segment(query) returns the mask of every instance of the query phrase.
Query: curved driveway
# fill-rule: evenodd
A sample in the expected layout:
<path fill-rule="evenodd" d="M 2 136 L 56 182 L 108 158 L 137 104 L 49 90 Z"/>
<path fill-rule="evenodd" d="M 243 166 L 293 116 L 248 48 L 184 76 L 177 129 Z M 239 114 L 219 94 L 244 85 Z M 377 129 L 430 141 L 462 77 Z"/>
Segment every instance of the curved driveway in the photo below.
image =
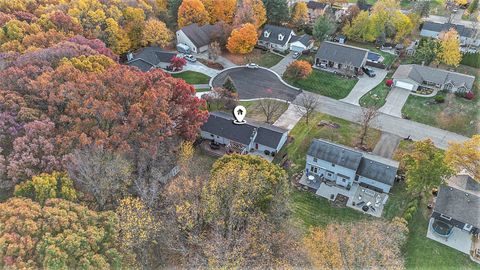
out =
<path fill-rule="evenodd" d="M 236 67 L 234 68 L 226 69 L 220 73 L 211 80 L 211 85 L 214 87 L 221 87 L 224 83 L 227 77 L 230 77 L 233 81 L 239 95 L 239 98 L 243 100 L 247 99 L 268 98 L 274 98 L 289 101 L 293 101 L 301 91 L 287 85 L 273 72 L 265 68 L 251 69 L 244 67 Z"/>

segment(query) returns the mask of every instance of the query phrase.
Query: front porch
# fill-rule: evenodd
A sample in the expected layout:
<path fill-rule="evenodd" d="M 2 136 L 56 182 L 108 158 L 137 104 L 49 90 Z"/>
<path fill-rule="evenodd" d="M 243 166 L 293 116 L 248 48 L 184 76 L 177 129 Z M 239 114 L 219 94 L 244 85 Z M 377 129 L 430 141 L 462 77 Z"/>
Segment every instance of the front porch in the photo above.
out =
<path fill-rule="evenodd" d="M 434 231 L 432 226 L 434 222 L 434 218 L 430 218 L 427 234 L 427 238 L 434 240 L 457 250 L 466 254 L 470 255 L 472 247 L 472 235 L 468 232 L 463 230 L 456 227 L 453 227 L 447 236 L 442 235 Z"/>
<path fill-rule="evenodd" d="M 388 199 L 388 194 L 377 192 L 362 186 L 355 182 L 352 185 L 350 189 L 337 185 L 333 182 L 320 177 L 314 174 L 306 175 L 304 173 L 298 183 L 306 187 L 317 195 L 332 201 L 336 201 L 338 194 L 348 198 L 346 206 L 371 215 L 377 217 L 381 217 L 385 203 Z"/>

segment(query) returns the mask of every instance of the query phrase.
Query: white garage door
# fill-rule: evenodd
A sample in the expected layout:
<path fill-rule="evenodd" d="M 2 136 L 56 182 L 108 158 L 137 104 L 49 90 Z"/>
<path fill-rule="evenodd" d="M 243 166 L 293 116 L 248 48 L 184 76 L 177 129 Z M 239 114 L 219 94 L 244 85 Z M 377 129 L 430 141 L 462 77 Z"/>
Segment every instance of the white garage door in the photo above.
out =
<path fill-rule="evenodd" d="M 396 87 L 405 88 L 403 89 L 413 90 L 414 86 L 413 84 L 405 82 L 400 81 L 396 81 L 395 84 Z"/>
<path fill-rule="evenodd" d="M 290 47 L 291 52 L 292 51 L 299 52 L 303 52 L 304 48 L 298 46 L 292 45 Z"/>

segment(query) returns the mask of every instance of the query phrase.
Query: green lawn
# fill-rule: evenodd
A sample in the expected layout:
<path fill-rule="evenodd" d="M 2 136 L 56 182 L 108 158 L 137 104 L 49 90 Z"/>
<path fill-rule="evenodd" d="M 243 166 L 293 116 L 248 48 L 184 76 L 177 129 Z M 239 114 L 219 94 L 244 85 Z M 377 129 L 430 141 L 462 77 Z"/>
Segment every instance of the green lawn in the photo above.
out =
<path fill-rule="evenodd" d="M 193 71 L 182 71 L 184 72 L 172 74 L 173 77 L 178 78 L 184 79 L 187 83 L 192 84 L 208 84 L 210 79 L 210 77 L 209 76 L 202 73 L 197 72 Z"/>
<path fill-rule="evenodd" d="M 242 105 L 246 108 L 247 112 L 247 118 L 250 118 L 260 122 L 266 122 L 266 117 L 259 104 L 259 101 L 242 101 L 241 100 L 240 105 Z M 274 122 L 286 111 L 288 107 L 288 103 L 276 100 L 272 100 L 271 102 L 275 103 L 279 108 L 278 112 L 274 115 L 271 121 Z"/>
<path fill-rule="evenodd" d="M 275 162 L 280 162 L 281 157 L 286 153 L 288 154 L 288 158 L 292 164 L 288 170 L 291 174 L 299 171 L 303 169 L 305 165 L 305 157 L 309 146 L 314 138 L 321 138 L 341 144 L 354 147 L 357 142 L 357 136 L 360 131 L 360 125 L 355 123 L 324 114 L 319 113 L 315 113 L 306 125 L 305 119 L 301 119 L 291 131 L 289 135 L 293 140 L 276 155 Z M 379 130 L 370 129 L 366 143 L 369 148 L 373 149 L 379 139 L 381 134 Z M 339 129 L 327 126 L 320 127 L 317 125 L 321 120 L 328 121 L 340 125 Z"/>
<path fill-rule="evenodd" d="M 255 63 L 261 66 L 269 68 L 275 65 L 284 58 L 279 55 L 275 54 L 259 49 L 254 49 L 251 53 L 244 55 L 234 54 L 226 52 L 222 55 L 232 62 L 238 65 L 244 65 L 248 63 Z"/>
<path fill-rule="evenodd" d="M 212 89 L 208 88 L 197 88 L 199 89 L 195 89 L 197 93 L 210 91 Z"/>
<path fill-rule="evenodd" d="M 411 119 L 418 122 L 437 127 L 467 136 L 471 136 L 475 134 L 479 133 L 480 121 L 479 113 L 480 99 L 478 96 L 478 92 L 477 90 L 475 99 L 471 101 L 451 94 L 439 93 L 437 95 L 445 97 L 445 102 L 440 104 L 435 103 L 434 97 L 428 98 L 410 95 L 402 110 L 402 114 Z"/>
<path fill-rule="evenodd" d="M 336 99 L 341 99 L 346 97 L 350 92 L 356 83 L 357 83 L 358 79 L 348 79 L 332 73 L 327 72 L 314 69 L 310 75 L 305 79 L 291 79 L 284 77 L 285 80 L 294 86 L 302 89 L 308 91 L 316 93 Z"/>
<path fill-rule="evenodd" d="M 261 54 L 254 58 L 249 62 L 253 62 L 261 66 L 269 68 L 275 65 L 283 59 L 283 57 L 279 56 L 279 55 L 268 52 Z"/>
<path fill-rule="evenodd" d="M 378 109 L 384 105 L 386 101 L 386 98 L 391 88 L 389 87 L 385 84 L 386 80 L 390 79 L 392 75 L 393 74 L 389 73 L 383 82 L 378 85 L 363 96 L 360 98 L 359 102 L 362 107 L 374 107 Z"/>

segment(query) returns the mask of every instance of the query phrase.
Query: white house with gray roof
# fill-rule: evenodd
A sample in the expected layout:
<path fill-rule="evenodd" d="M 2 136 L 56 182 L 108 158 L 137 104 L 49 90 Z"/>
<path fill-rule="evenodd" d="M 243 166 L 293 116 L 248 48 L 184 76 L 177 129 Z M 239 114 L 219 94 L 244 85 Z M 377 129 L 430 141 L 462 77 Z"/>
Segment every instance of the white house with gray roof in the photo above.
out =
<path fill-rule="evenodd" d="M 287 140 L 288 130 L 277 127 L 272 125 L 261 123 L 248 119 L 246 124 L 239 125 L 233 123 L 233 115 L 222 112 L 211 112 L 207 121 L 201 128 L 201 136 L 203 139 L 210 140 L 223 145 L 237 152 L 245 154 L 251 152 L 256 152 L 265 153 L 266 150 L 270 155 L 278 153 Z"/>
<path fill-rule="evenodd" d="M 446 181 L 447 185 L 441 185 L 434 201 L 434 206 L 428 228 L 427 237 L 431 239 L 470 255 L 480 261 L 480 242 L 475 238 L 480 232 L 480 183 L 474 180 L 471 176 L 465 175 L 456 175 Z"/>
<path fill-rule="evenodd" d="M 345 70 L 350 71 L 356 74 L 362 74 L 362 69 L 366 64 L 368 57 L 368 50 L 361 48 L 356 47 L 334 42 L 324 41 L 321 45 L 316 54 L 315 59 L 315 66 L 321 66 L 341 70 Z"/>
<path fill-rule="evenodd" d="M 277 50 L 283 52 L 289 50 L 289 43 L 291 38 L 295 35 L 293 30 L 285 27 L 267 24 L 264 27 L 258 39 L 257 45 L 264 48 L 268 49 Z"/>
<path fill-rule="evenodd" d="M 459 73 L 431 67 L 413 64 L 409 65 L 400 65 L 393 75 L 394 86 L 413 91 L 415 91 L 420 87 L 430 88 L 455 92 L 466 92 L 471 91 L 475 80 L 474 76 Z"/>

